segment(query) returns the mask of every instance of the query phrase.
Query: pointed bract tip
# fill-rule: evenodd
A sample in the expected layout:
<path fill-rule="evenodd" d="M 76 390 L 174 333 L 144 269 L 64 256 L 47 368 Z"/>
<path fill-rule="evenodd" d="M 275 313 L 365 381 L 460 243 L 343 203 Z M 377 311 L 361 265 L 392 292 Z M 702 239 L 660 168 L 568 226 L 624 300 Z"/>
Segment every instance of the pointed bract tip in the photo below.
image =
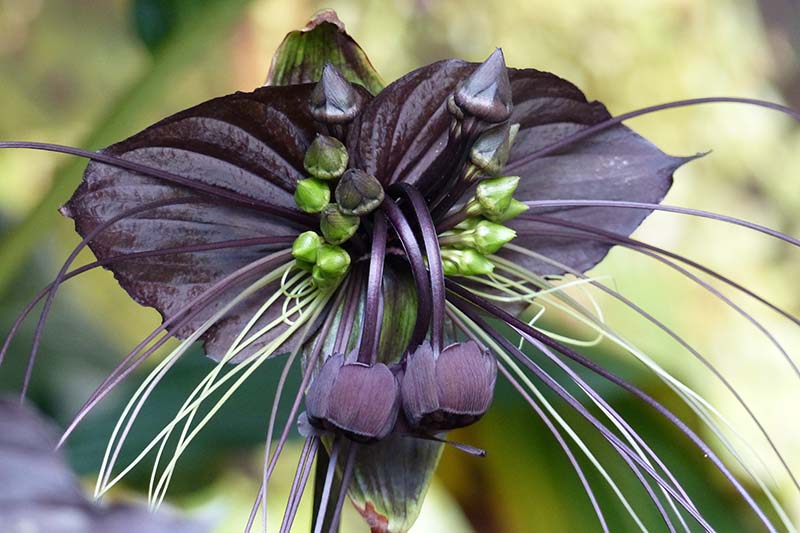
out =
<path fill-rule="evenodd" d="M 359 96 L 355 89 L 344 77 L 335 66 L 327 62 L 323 68 L 321 79 L 312 92 L 311 97 L 310 110 L 313 117 L 318 121 L 330 124 L 341 124 L 350 122 L 358 115 L 361 105 Z"/>
<path fill-rule="evenodd" d="M 329 23 L 335 25 L 340 31 L 345 32 L 345 26 L 334 9 L 330 8 L 323 8 L 315 13 L 307 23 L 300 31 L 305 32 L 311 31 L 321 24 L 324 23 Z"/>
<path fill-rule="evenodd" d="M 462 82 L 454 93 L 454 103 L 466 114 L 472 115 L 484 121 L 494 123 L 501 122 L 510 118 L 512 107 L 512 95 L 510 82 L 502 51 L 498 47 L 487 59 L 484 63 L 478 66 L 467 79 Z"/>

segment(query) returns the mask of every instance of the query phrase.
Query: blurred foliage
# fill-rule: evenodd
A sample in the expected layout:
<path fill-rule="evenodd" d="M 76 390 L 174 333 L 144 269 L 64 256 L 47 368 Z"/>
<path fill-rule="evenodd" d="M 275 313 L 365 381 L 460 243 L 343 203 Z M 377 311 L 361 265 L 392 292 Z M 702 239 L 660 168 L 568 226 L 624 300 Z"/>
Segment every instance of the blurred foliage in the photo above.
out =
<path fill-rule="evenodd" d="M 765 8 L 764 25 L 758 3 L 745 0 L 622 0 L 553 3 L 542 0 L 411 0 L 254 1 L 0 0 L 0 138 L 52 141 L 95 149 L 135 132 L 166 115 L 212 97 L 262 85 L 272 53 L 288 31 L 301 27 L 318 8 L 333 7 L 387 82 L 420 65 L 449 56 L 481 61 L 495 46 L 502 46 L 509 64 L 552 71 L 570 80 L 617 113 L 667 100 L 714 95 L 735 95 L 798 102 L 797 19 Z M 500 385 L 495 407 L 483 422 L 452 437 L 488 449 L 487 459 L 475 459 L 449 449 L 416 530 L 559 531 L 594 530 L 596 522 L 579 482 L 546 428 L 510 388 Z M 689 154 L 713 148 L 713 153 L 679 172 L 666 202 L 733 214 L 794 234 L 800 233 L 800 130 L 782 116 L 738 106 L 706 106 L 643 117 L 630 125 L 671 153 Z M 773 348 L 739 317 L 690 282 L 632 252 L 617 249 L 594 271 L 680 332 L 724 372 L 749 401 L 795 469 L 800 469 L 800 426 L 786 415 L 800 400 L 797 383 Z M 120 357 L 158 322 L 156 314 L 129 301 L 107 272 L 94 272 L 66 285 L 49 322 L 32 390 L 34 400 L 64 424 Z M 0 214 L 10 229 L 0 245 L 0 324 L 7 325 L 26 300 L 56 272 L 68 249 L 78 242 L 69 223 L 59 219 L 54 209 L 69 196 L 85 163 L 40 153 L 0 152 Z M 257 489 L 265 424 L 278 362 L 264 367 L 189 450 L 177 469 L 172 502 L 219 519 L 221 531 L 239 531 Z M 797 252 L 773 240 L 721 224 L 658 213 L 647 221 L 636 237 L 698 259 L 757 290 L 789 310 L 800 313 L 800 294 L 791 288 L 800 274 Z M 655 446 L 671 467 L 680 473 L 720 531 L 753 531 L 742 502 L 724 485 L 703 457 L 651 410 L 602 382 L 591 381 Z M 752 424 L 704 368 L 665 336 L 611 300 L 599 299 L 610 323 L 687 383 L 698 388 L 728 416 L 756 448 L 766 448 Z M 130 382 L 103 404 L 68 444 L 73 464 L 86 474 L 97 468 L 110 428 L 136 383 Z M 210 365 L 194 350 L 174 371 L 132 437 L 143 445 Z M 595 360 L 617 371 L 683 414 L 687 414 L 658 381 L 606 343 L 590 353 Z M 636 481 L 592 431 L 581 431 L 621 481 L 656 532 L 660 526 Z M 18 389 L 30 333 L 27 328 L 0 374 L 2 389 Z M 800 345 L 797 329 L 743 300 L 741 305 L 762 320 L 794 354 Z M 596 474 L 589 477 L 616 531 L 631 531 L 622 509 Z M 281 512 L 298 449 L 278 470 L 273 515 Z M 799 518 L 797 496 L 771 460 L 778 487 Z M 135 494 L 142 488 L 144 470 L 125 487 Z M 344 531 L 364 529 L 350 511 Z M 301 508 L 301 522 L 308 519 L 309 500 Z M 575 416 L 567 416 L 578 428 L 587 429 Z"/>

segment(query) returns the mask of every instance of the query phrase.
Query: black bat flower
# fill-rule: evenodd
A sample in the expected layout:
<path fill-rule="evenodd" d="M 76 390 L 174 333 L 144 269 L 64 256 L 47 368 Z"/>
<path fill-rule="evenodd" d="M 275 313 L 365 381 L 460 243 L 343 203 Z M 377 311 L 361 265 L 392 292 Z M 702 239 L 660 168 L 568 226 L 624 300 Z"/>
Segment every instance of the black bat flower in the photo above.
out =
<path fill-rule="evenodd" d="M 98 265 L 110 269 L 133 300 L 160 311 L 164 323 L 136 347 L 89 399 L 66 434 L 123 378 L 171 337 L 184 341 L 155 368 L 134 396 L 111 439 L 97 485 L 99 497 L 130 469 L 112 476 L 119 451 L 142 404 L 188 346 L 199 339 L 218 366 L 198 386 L 171 422 L 133 462 L 158 449 L 151 500 L 157 506 L 163 498 L 178 457 L 227 397 L 265 360 L 289 352 L 274 402 L 279 403 L 288 371 L 299 359 L 304 377 L 275 448 L 266 458 L 262 489 L 250 520 L 250 526 L 291 428 L 297 422 L 306 439 L 281 530 L 290 529 L 316 454 L 329 457 L 314 530 L 335 529 L 347 494 L 374 531 L 405 531 L 414 521 L 445 443 L 480 456 L 483 450 L 445 440 L 448 431 L 477 422 L 490 406 L 498 371 L 543 418 L 576 469 L 604 530 L 607 521 L 562 431 L 566 432 L 617 493 L 636 525 L 645 528 L 636 512 L 583 443 L 556 414 L 535 383 L 546 386 L 598 430 L 634 472 L 671 531 L 693 521 L 708 531 L 713 529 L 679 481 L 638 433 L 565 361 L 578 364 L 645 402 L 679 428 L 723 473 L 768 529 L 776 530 L 770 519 L 707 444 L 654 398 L 580 354 L 567 338 L 545 331 L 518 313 L 543 304 L 562 309 L 642 360 L 717 431 L 712 407 L 568 295 L 566 285 L 591 285 L 627 303 L 702 359 L 701 355 L 653 317 L 585 273 L 618 244 L 652 256 L 714 291 L 684 266 L 696 267 L 755 297 L 751 291 L 694 262 L 628 237 L 652 210 L 661 209 L 728 220 L 800 245 L 793 238 L 729 217 L 659 205 L 671 185 L 673 172 L 694 157 L 671 157 L 621 123 L 630 116 L 703 101 L 679 102 L 615 118 L 566 80 L 538 70 L 507 68 L 499 48 L 481 65 L 452 59 L 422 67 L 385 86 L 332 12 L 317 16 L 303 32 L 290 34 L 274 60 L 268 86 L 211 100 L 179 113 L 97 153 L 33 143 L 3 143 L 7 146 L 49 148 L 91 158 L 84 180 L 62 211 L 84 239 L 51 286 L 40 294 L 47 312 L 56 288 L 69 277 Z M 69 273 L 69 264 L 83 246 L 89 246 L 98 260 Z M 177 426 L 182 426 L 176 449 L 162 470 L 158 464 Z M 536 359 L 524 354 L 517 339 L 539 350 Z M 761 484 L 779 516 L 786 517 L 766 485 Z M 578 386 L 585 399 L 560 383 L 564 378 Z M 512 328 L 514 340 L 497 331 L 502 323 Z M 272 412 L 267 448 L 270 452 L 276 412 Z M 558 377 L 543 369 L 542 361 L 559 369 Z M 778 105 L 750 102 L 790 113 Z M 736 448 L 722 441 L 738 461 Z M 587 398 L 601 413 L 582 404 Z"/>

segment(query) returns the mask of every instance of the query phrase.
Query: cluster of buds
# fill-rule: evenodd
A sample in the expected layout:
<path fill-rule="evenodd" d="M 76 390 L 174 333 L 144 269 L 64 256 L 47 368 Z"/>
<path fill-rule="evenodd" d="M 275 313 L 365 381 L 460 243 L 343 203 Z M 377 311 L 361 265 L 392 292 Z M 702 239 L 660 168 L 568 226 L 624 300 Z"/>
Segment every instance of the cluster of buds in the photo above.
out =
<path fill-rule="evenodd" d="M 446 275 L 466 276 L 488 274 L 493 271 L 493 263 L 486 257 L 495 253 L 516 236 L 516 231 L 501 224 L 519 215 L 528 208 L 525 204 L 514 199 L 513 195 L 519 182 L 519 177 L 499 177 L 482 180 L 478 185 L 474 195 L 466 204 L 463 209 L 466 218 L 450 230 L 439 235 L 444 271 Z"/>
<path fill-rule="evenodd" d="M 384 189 L 376 178 L 358 169 L 348 168 L 349 156 L 346 146 L 334 136 L 318 134 L 305 153 L 303 164 L 308 177 L 298 181 L 294 196 L 295 202 L 299 209 L 307 213 L 319 214 L 321 236 L 314 232 L 306 232 L 299 236 L 293 246 L 293 254 L 299 266 L 312 272 L 312 278 L 319 288 L 337 285 L 349 268 L 350 258 L 347 252 L 339 246 L 354 236 L 360 225 L 360 217 L 367 215 L 376 209 L 384 199 Z M 333 66 L 326 64 L 320 81 L 313 91 L 310 106 L 311 116 L 336 132 L 338 127 L 353 120 L 360 110 L 360 98 L 353 88 Z"/>
<path fill-rule="evenodd" d="M 347 272 L 351 261 L 349 254 L 339 246 L 330 244 L 314 231 L 308 231 L 299 235 L 292 245 L 292 254 L 296 261 L 297 266 L 311 273 L 313 280 L 317 287 L 323 289 L 337 286 Z"/>
<path fill-rule="evenodd" d="M 307 420 L 318 431 L 340 433 L 354 441 L 367 443 L 381 440 L 400 428 L 420 436 L 431 436 L 474 423 L 487 411 L 492 401 L 496 378 L 496 361 L 489 352 L 472 341 L 449 345 L 437 355 L 427 341 L 419 346 L 400 363 L 392 368 L 382 363 L 371 365 L 349 360 L 339 353 L 328 358 L 310 387 L 306 398 Z"/>

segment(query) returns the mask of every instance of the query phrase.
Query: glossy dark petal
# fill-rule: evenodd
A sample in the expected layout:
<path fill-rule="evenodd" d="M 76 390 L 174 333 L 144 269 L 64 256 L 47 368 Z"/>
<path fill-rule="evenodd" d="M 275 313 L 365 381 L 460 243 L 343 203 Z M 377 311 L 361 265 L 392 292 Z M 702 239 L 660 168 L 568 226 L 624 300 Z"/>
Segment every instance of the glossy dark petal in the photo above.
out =
<path fill-rule="evenodd" d="M 69 468 L 60 452 L 54 450 L 58 437 L 57 429 L 27 406 L 21 406 L 15 398 L 0 398 L 0 484 L 4 488 L 0 493 L 0 531 L 16 532 L 29 531 L 68 533 L 110 533 L 126 531 L 144 531 L 156 533 L 197 533 L 211 531 L 211 525 L 179 516 L 166 509 L 157 513 L 151 513 L 144 504 L 119 503 L 109 506 L 102 506 L 91 502 L 83 493 L 78 479 Z"/>
<path fill-rule="evenodd" d="M 362 169 L 376 177 L 385 185 L 401 181 L 412 184 L 420 183 L 426 188 L 431 184 L 427 182 L 441 179 L 441 170 L 454 158 L 461 158 L 464 145 L 448 146 L 447 142 L 451 116 L 446 107 L 447 98 L 452 94 L 458 84 L 477 67 L 473 64 L 455 60 L 448 60 L 435 63 L 414 71 L 391 84 L 368 104 L 357 121 L 351 128 L 347 144 L 352 149 L 357 146 L 355 153 L 351 153 L 351 166 Z"/>
<path fill-rule="evenodd" d="M 510 121 L 521 124 L 505 172 L 522 178 L 514 197 L 521 201 L 551 199 L 595 199 L 624 200 L 656 203 L 661 201 L 671 185 L 673 172 L 690 159 L 668 156 L 654 145 L 625 126 L 616 126 L 552 155 L 541 158 L 522 166 L 515 166 L 515 162 L 527 155 L 587 126 L 606 120 L 610 115 L 600 102 L 589 102 L 575 86 L 553 75 L 533 70 L 509 70 L 515 106 Z M 513 243 L 549 257 L 579 271 L 585 271 L 599 262 L 609 250 L 609 245 L 530 235 L 540 230 L 555 231 L 557 227 L 515 219 L 507 224 L 522 233 Z M 582 207 L 578 208 L 554 208 L 530 212 L 591 225 L 597 228 L 628 235 L 647 217 L 648 211 Z M 500 251 L 502 255 L 540 274 L 561 274 L 564 270 L 507 250 Z"/>
<path fill-rule="evenodd" d="M 293 192 L 295 183 L 303 177 L 303 155 L 316 133 L 306 106 L 313 86 L 263 88 L 251 93 L 240 93 L 212 100 L 172 116 L 128 139 L 105 149 L 107 153 L 156 167 L 285 208 L 294 208 Z M 184 246 L 228 240 L 300 233 L 302 227 L 271 215 L 216 201 L 212 204 L 199 204 L 165 207 L 119 221 L 89 244 L 96 256 L 101 259 L 132 252 Z M 114 264 L 109 266 L 125 290 L 139 303 L 154 307 L 165 317 L 171 317 L 175 311 L 222 277 L 267 254 L 265 247 L 249 247 L 208 252 L 173 255 Z M 77 231 L 82 235 L 118 214 L 149 202 L 198 196 L 187 188 L 106 165 L 92 162 L 88 167 L 83 182 L 62 211 L 75 220 Z M 185 336 L 241 289 L 243 285 L 229 292 L 178 334 Z M 214 336 L 230 336 L 219 327 L 208 339 L 214 347 Z M 226 326 L 238 330 L 244 323 L 228 320 Z"/>

